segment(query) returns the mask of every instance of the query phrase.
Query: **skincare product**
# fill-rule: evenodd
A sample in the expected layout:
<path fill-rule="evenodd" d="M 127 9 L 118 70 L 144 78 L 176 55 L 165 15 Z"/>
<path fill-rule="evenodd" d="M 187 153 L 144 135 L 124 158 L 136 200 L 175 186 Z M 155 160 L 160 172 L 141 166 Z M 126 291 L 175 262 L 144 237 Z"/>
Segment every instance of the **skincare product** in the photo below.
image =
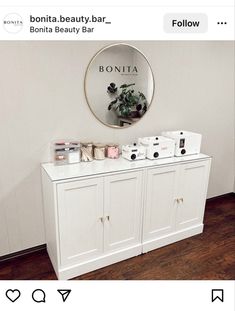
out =
<path fill-rule="evenodd" d="M 93 144 L 91 143 L 82 143 L 81 152 L 81 161 L 88 162 L 93 161 Z"/>
<path fill-rule="evenodd" d="M 69 149 L 68 158 L 68 163 L 76 163 L 80 162 L 80 147 L 75 147 L 77 148 L 73 147 L 75 148 L 71 148 Z"/>
<path fill-rule="evenodd" d="M 105 159 L 105 145 L 101 144 L 95 144 L 94 147 L 94 158 L 97 160 L 101 160 Z"/>
<path fill-rule="evenodd" d="M 54 164 L 59 165 L 76 163 L 80 162 L 80 143 L 77 141 L 63 140 L 59 140 L 61 141 L 54 141 L 52 144 L 52 152 L 53 156 L 52 156 Z"/>
<path fill-rule="evenodd" d="M 106 153 L 108 158 L 115 159 L 117 159 L 119 156 L 119 149 L 118 145 L 114 144 L 108 144 L 107 147 L 107 153 Z"/>

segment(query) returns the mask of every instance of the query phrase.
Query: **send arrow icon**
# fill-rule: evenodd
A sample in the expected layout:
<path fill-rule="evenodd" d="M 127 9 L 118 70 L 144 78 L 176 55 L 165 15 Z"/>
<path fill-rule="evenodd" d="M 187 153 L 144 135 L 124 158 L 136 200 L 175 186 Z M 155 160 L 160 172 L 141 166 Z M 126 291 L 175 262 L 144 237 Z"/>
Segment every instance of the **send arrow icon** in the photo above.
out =
<path fill-rule="evenodd" d="M 69 290 L 67 289 L 59 289 L 61 290 L 56 290 L 61 294 L 63 302 L 65 302 L 66 301 L 68 297 L 71 292 L 70 288 Z"/>

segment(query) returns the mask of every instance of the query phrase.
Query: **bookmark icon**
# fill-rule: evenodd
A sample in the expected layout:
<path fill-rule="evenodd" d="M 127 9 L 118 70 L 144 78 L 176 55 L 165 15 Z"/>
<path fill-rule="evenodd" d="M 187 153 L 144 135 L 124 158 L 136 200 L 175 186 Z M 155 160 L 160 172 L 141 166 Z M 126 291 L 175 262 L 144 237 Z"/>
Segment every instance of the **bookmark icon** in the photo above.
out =
<path fill-rule="evenodd" d="M 217 300 L 221 302 L 224 302 L 224 290 L 222 289 L 212 289 L 212 302 L 216 301 Z"/>
<path fill-rule="evenodd" d="M 70 294 L 71 292 L 71 290 L 69 289 L 59 289 L 61 290 L 56 290 L 61 294 L 63 302 L 65 302 Z"/>

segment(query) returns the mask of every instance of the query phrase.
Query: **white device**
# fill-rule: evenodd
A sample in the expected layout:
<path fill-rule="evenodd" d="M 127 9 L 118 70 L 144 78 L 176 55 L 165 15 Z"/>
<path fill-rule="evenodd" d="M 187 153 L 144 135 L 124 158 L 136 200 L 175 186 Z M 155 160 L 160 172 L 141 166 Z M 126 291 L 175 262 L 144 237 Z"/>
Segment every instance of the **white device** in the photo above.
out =
<path fill-rule="evenodd" d="M 131 161 L 145 159 L 146 157 L 146 148 L 143 146 L 138 144 L 135 144 L 131 145 L 123 145 L 122 148 L 122 157 Z"/>
<path fill-rule="evenodd" d="M 139 138 L 137 142 L 145 147 L 146 147 L 146 157 L 149 159 L 157 159 L 162 158 L 173 157 L 175 152 L 175 141 L 172 139 L 161 136 L 150 136 L 152 137 L 147 137 Z"/>
<path fill-rule="evenodd" d="M 200 134 L 187 131 L 180 130 L 178 131 L 172 131 L 162 132 L 162 135 L 169 138 L 174 139 L 175 143 L 175 156 L 180 156 L 196 154 L 200 153 L 201 141 L 202 136 Z"/>

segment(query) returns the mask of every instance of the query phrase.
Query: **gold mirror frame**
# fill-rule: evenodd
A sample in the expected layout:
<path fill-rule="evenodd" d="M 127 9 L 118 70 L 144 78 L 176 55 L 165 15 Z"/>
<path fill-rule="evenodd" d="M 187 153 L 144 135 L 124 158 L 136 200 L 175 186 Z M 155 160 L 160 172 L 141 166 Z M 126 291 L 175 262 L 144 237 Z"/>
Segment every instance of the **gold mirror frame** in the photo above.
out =
<path fill-rule="evenodd" d="M 84 91 L 86 100 L 89 108 L 92 113 L 97 120 L 106 126 L 117 129 L 125 129 L 130 127 L 134 125 L 140 121 L 145 116 L 152 104 L 155 93 L 155 81 L 153 71 L 151 66 L 147 58 L 139 49 L 132 45 L 125 43 L 116 43 L 114 44 L 108 45 L 99 50 L 92 58 L 88 64 L 87 68 L 86 69 L 84 81 Z M 141 55 L 142 55 L 149 67 L 152 75 L 153 85 L 153 89 L 151 99 L 149 103 L 148 109 L 144 114 L 138 121 L 131 124 L 127 126 L 122 126 L 114 125 L 107 123 L 106 123 L 99 118 L 95 113 L 92 108 L 89 102 L 87 94 L 87 77 L 89 69 L 92 64 L 98 55 L 109 48 L 117 46 L 121 45 L 130 47 L 134 49 Z"/>

